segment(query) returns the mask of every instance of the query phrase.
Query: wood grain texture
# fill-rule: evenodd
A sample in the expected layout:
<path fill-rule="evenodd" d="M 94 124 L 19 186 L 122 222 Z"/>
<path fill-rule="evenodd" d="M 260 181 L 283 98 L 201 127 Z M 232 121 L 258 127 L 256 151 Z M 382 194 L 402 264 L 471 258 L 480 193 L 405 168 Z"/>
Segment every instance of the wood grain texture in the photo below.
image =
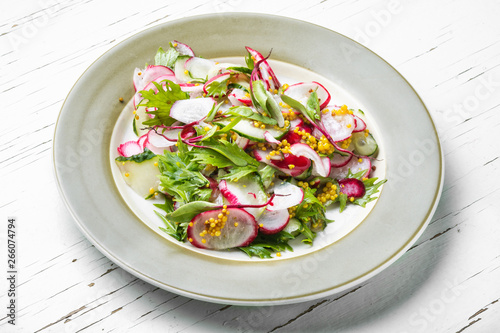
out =
<path fill-rule="evenodd" d="M 57 0 L 28 0 L 21 4 L 6 0 L 0 6 L 0 92 L 3 103 L 0 127 L 1 217 L 16 216 L 19 226 L 18 326 L 8 325 L 4 310 L 0 311 L 0 332 L 385 332 L 408 333 L 431 332 L 495 332 L 500 330 L 500 183 L 497 176 L 500 169 L 500 153 L 497 136 L 500 129 L 500 4 L 493 0 L 468 1 L 464 0 L 420 1 L 396 0 L 258 1 L 250 3 L 239 0 L 148 1 L 147 5 L 133 1 Z M 143 282 L 115 265 L 90 244 L 77 228 L 58 193 L 52 165 L 52 139 L 59 111 L 72 85 L 92 62 L 110 48 L 126 38 L 149 27 L 176 19 L 194 15 L 229 11 L 277 14 L 311 22 L 342 33 L 373 50 L 400 71 L 422 97 L 434 119 L 443 145 L 446 167 L 443 195 L 431 223 L 417 242 L 402 258 L 374 278 L 339 295 L 293 305 L 266 307 L 231 306 L 207 303 L 176 295 Z M 0 291 L 0 308 L 4 308 L 7 297 L 5 280 Z M 4 248 L 6 237 L 2 227 L 0 245 Z"/>

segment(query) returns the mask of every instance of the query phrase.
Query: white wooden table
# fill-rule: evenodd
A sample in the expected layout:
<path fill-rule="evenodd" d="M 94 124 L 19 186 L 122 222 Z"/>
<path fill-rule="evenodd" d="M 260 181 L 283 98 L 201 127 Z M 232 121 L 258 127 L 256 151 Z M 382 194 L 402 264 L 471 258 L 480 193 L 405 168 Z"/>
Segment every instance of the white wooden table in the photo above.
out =
<path fill-rule="evenodd" d="M 262 1 L 223 0 L 149 1 L 36 0 L 17 1 L 3 0 L 0 5 L 0 84 L 2 117 L 0 135 L 1 200 L 0 251 L 0 332 L 271 332 L 500 332 L 500 182 L 497 175 L 500 170 L 500 4 L 497 0 L 418 1 L 400 0 Z M 293 305 L 266 307 L 229 306 L 192 300 L 151 286 L 119 268 L 94 248 L 80 232 L 63 203 L 56 186 L 52 162 L 52 139 L 56 121 L 64 99 L 79 76 L 101 54 L 127 37 L 157 24 L 193 15 L 230 11 L 255 11 L 286 16 L 315 23 L 344 34 L 371 48 L 404 75 L 425 101 L 437 125 L 444 149 L 446 165 L 444 190 L 437 210 L 429 226 L 415 245 L 398 261 L 380 274 L 350 291 L 330 297 Z M 8 216 L 16 219 L 17 254 L 16 325 L 8 324 L 9 289 L 7 260 Z"/>

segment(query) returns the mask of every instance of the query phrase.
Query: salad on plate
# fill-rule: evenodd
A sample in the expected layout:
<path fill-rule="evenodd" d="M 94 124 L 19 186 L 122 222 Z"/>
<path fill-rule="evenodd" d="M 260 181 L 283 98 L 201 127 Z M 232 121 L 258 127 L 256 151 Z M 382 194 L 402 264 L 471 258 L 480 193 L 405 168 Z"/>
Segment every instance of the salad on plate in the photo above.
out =
<path fill-rule="evenodd" d="M 164 225 L 161 229 L 179 242 L 187 242 L 198 248 L 213 250 L 240 250 L 252 257 L 268 258 L 279 257 L 283 251 L 293 251 L 290 241 L 298 238 L 303 243 L 312 244 L 317 234 L 332 222 L 325 214 L 327 208 L 342 211 L 349 205 L 365 206 L 374 199 L 385 181 L 371 176 L 379 146 L 370 132 L 363 111 L 334 104 L 329 91 L 319 82 L 312 81 L 289 84 L 280 82 L 266 58 L 255 49 L 246 46 L 245 64 L 225 63 L 197 56 L 188 45 L 173 40 L 166 49 L 159 48 L 152 65 L 133 71 L 133 82 L 136 92 L 132 100 L 134 117 L 130 128 L 138 138 L 121 143 L 117 148 L 116 164 L 125 182 L 143 199 L 157 201 L 155 212 Z"/>

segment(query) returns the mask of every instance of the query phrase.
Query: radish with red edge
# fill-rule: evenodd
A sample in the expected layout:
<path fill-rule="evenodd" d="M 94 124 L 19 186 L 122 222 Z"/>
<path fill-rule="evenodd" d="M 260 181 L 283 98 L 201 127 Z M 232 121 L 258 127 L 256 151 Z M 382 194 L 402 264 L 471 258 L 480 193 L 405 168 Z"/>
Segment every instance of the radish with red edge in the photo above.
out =
<path fill-rule="evenodd" d="M 362 177 L 368 177 L 371 171 L 371 161 L 369 157 L 363 156 L 358 157 L 353 155 L 353 158 L 344 166 L 337 168 L 332 168 L 329 177 L 336 179 L 343 179 L 347 177 L 349 170 L 354 174 L 366 169 L 366 173 Z"/>
<path fill-rule="evenodd" d="M 162 156 L 165 150 L 171 151 L 171 147 L 175 145 L 177 141 L 177 136 L 181 131 L 180 129 L 176 129 L 163 132 L 161 129 L 152 129 L 147 133 L 147 138 L 146 147 L 154 153 Z"/>
<path fill-rule="evenodd" d="M 293 177 L 297 177 L 307 172 L 311 166 L 311 161 L 309 158 L 302 156 L 297 156 L 293 154 L 285 153 L 283 155 L 283 159 L 279 160 L 275 160 L 271 159 L 270 164 L 285 174 Z"/>
<path fill-rule="evenodd" d="M 192 57 L 187 60 L 184 64 L 185 69 L 189 72 L 191 77 L 194 79 L 199 79 L 203 80 L 207 79 L 209 72 L 215 64 L 215 61 L 203 58 L 197 57 Z"/>
<path fill-rule="evenodd" d="M 139 154 L 143 152 L 143 147 L 136 141 L 129 141 L 119 145 L 117 148 L 118 153 L 122 156 L 127 157 L 131 157 L 131 156 Z"/>
<path fill-rule="evenodd" d="M 182 43 L 178 41 L 175 40 L 170 43 L 170 45 L 176 49 L 176 51 L 180 53 L 180 55 L 186 55 L 192 57 L 196 56 L 195 55 L 194 51 L 191 48 L 191 47 L 186 44 Z"/>
<path fill-rule="evenodd" d="M 314 91 L 316 91 L 320 104 L 320 111 L 327 106 L 331 99 L 331 95 L 325 87 L 319 83 L 315 81 L 310 82 L 302 82 L 291 85 L 287 87 L 283 94 L 299 102 L 305 106 L 310 95 Z"/>
<path fill-rule="evenodd" d="M 164 66 L 159 66 L 161 65 L 155 66 L 151 65 L 146 67 L 146 68 L 142 70 L 138 68 L 135 69 L 133 78 L 133 82 L 135 90 L 138 91 L 143 90 L 143 88 L 151 82 L 156 80 L 161 77 L 164 76 L 174 77 L 175 75 L 173 71 L 169 68 Z"/>
<path fill-rule="evenodd" d="M 259 231 L 264 234 L 274 234 L 279 232 L 283 230 L 287 225 L 289 221 L 290 217 L 289 213 L 287 209 L 276 210 L 272 210 L 266 209 L 257 220 L 259 227 Z"/>
<path fill-rule="evenodd" d="M 275 196 L 269 205 L 268 204 L 267 210 L 272 211 L 286 210 L 288 208 L 295 206 L 299 204 L 303 201 L 304 197 L 304 193 L 303 189 L 299 187 L 288 182 L 283 182 L 273 187 Z"/>
<path fill-rule="evenodd" d="M 324 128 L 328 133 L 333 141 L 338 142 L 343 141 L 349 138 L 352 134 L 354 127 L 355 129 L 354 117 L 350 114 L 344 114 L 332 116 L 332 112 L 327 112 L 325 113 L 321 113 L 321 122 Z"/>
<path fill-rule="evenodd" d="M 219 184 L 219 188 L 222 194 L 231 205 L 264 205 L 268 200 L 267 196 L 262 186 L 255 180 L 250 177 L 244 177 L 235 182 L 229 182 L 223 179 Z M 245 208 L 248 212 L 257 218 L 265 210 L 265 206 L 257 208 Z"/>
<path fill-rule="evenodd" d="M 187 230 L 187 238 L 193 245 L 199 248 L 217 250 L 221 250 L 247 246 L 255 239 L 258 233 L 258 225 L 254 217 L 245 210 L 238 208 L 229 208 L 207 211 L 199 214 L 194 217 L 189 224 Z M 214 222 L 210 222 L 212 218 Z"/>
<path fill-rule="evenodd" d="M 231 74 L 230 72 L 227 72 L 220 74 L 213 77 L 206 81 L 204 85 L 203 86 L 203 90 L 205 94 L 209 94 L 209 86 L 214 83 L 220 83 L 224 81 L 224 80 L 228 80 L 231 76 Z M 213 97 L 218 97 L 218 95 L 214 95 Z"/>
<path fill-rule="evenodd" d="M 231 90 L 231 91 L 228 95 L 229 100 L 233 106 L 243 106 L 243 105 L 247 106 L 251 106 L 252 102 L 250 97 L 243 89 L 235 88 Z"/>
<path fill-rule="evenodd" d="M 266 59 L 261 53 L 249 47 L 246 47 L 247 50 L 253 58 L 258 65 L 259 70 L 260 74 L 260 78 L 264 80 L 268 89 L 270 88 L 274 90 L 274 89 L 278 89 L 281 85 L 277 77 L 272 69 L 268 63 L 265 59 Z"/>
<path fill-rule="evenodd" d="M 352 118 L 353 116 L 355 122 L 355 126 L 353 130 L 353 133 L 364 131 L 366 128 L 366 123 L 359 117 L 355 115 L 352 115 Z"/>
<path fill-rule="evenodd" d="M 179 85 L 182 91 L 189 93 L 190 98 L 195 98 L 203 96 L 204 91 L 203 90 L 203 85 L 191 83 L 181 83 Z"/>
<path fill-rule="evenodd" d="M 357 179 L 353 178 L 345 178 L 347 179 L 342 179 L 338 181 L 340 189 L 339 189 L 341 193 L 344 193 L 348 197 L 359 198 L 364 196 L 365 192 L 365 187 L 363 182 Z"/>
<path fill-rule="evenodd" d="M 318 175 L 323 177 L 327 177 L 329 175 L 331 167 L 330 160 L 328 157 L 320 157 L 318 153 L 308 145 L 303 143 L 295 143 L 290 146 L 290 152 L 297 156 L 303 156 L 313 161 L 313 175 Z"/>
<path fill-rule="evenodd" d="M 200 121 L 206 117 L 215 105 L 216 101 L 210 97 L 203 98 L 187 99 L 179 100 L 175 101 L 172 105 L 170 112 L 170 117 L 187 124 L 195 122 Z"/>
<path fill-rule="evenodd" d="M 330 158 L 331 166 L 337 168 L 342 167 L 348 164 L 353 157 L 353 155 L 347 154 L 334 153 Z"/>

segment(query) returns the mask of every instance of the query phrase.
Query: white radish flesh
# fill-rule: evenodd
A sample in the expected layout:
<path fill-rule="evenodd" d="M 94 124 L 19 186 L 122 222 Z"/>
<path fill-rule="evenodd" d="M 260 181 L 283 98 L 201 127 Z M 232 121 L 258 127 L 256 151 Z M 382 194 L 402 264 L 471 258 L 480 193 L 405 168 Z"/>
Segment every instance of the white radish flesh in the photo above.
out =
<path fill-rule="evenodd" d="M 264 234 L 274 234 L 284 229 L 288 223 L 290 217 L 289 213 L 287 209 L 277 210 L 270 210 L 266 209 L 258 219 L 257 222 L 259 226 L 259 230 Z"/>
<path fill-rule="evenodd" d="M 210 97 L 204 98 L 199 98 L 179 100 L 175 101 L 170 110 L 170 117 L 171 117 L 181 122 L 186 124 L 194 122 L 200 121 L 206 117 L 212 109 L 216 103 L 214 99 Z"/>
<path fill-rule="evenodd" d="M 320 106 L 320 110 L 327 106 L 330 101 L 331 97 L 330 93 L 328 91 L 324 86 L 317 82 L 312 81 L 310 82 L 302 82 L 291 85 L 283 92 L 283 94 L 299 102 L 305 106 L 310 95 L 314 91 L 316 91 L 319 100 Z"/>
<path fill-rule="evenodd" d="M 320 157 L 318 153 L 312 149 L 309 145 L 301 143 L 295 143 L 290 146 L 290 151 L 293 155 L 298 156 L 303 156 L 309 158 L 313 163 L 313 175 L 317 174 L 318 175 L 323 177 L 327 177 L 330 172 L 331 167 L 330 163 L 330 159 L 327 157 L 323 157 L 325 158 Z"/>
<path fill-rule="evenodd" d="M 303 189 L 299 187 L 288 182 L 283 182 L 273 187 L 275 196 L 269 205 L 268 204 L 267 210 L 272 211 L 277 211 L 286 209 L 297 205 L 301 203 L 304 197 L 304 193 Z"/>
<path fill-rule="evenodd" d="M 190 221 L 187 231 L 187 238 L 193 245 L 200 248 L 216 250 L 221 250 L 239 247 L 247 246 L 254 240 L 258 233 L 258 226 L 254 217 L 243 209 L 235 208 L 227 208 L 227 216 L 222 209 L 204 212 L 197 215 Z M 211 226 L 210 219 L 214 220 L 214 227 Z M 223 215 L 222 219 L 219 218 L 219 214 Z M 220 229 L 216 232 L 217 227 Z M 224 223 L 224 219 L 227 219 Z"/>

